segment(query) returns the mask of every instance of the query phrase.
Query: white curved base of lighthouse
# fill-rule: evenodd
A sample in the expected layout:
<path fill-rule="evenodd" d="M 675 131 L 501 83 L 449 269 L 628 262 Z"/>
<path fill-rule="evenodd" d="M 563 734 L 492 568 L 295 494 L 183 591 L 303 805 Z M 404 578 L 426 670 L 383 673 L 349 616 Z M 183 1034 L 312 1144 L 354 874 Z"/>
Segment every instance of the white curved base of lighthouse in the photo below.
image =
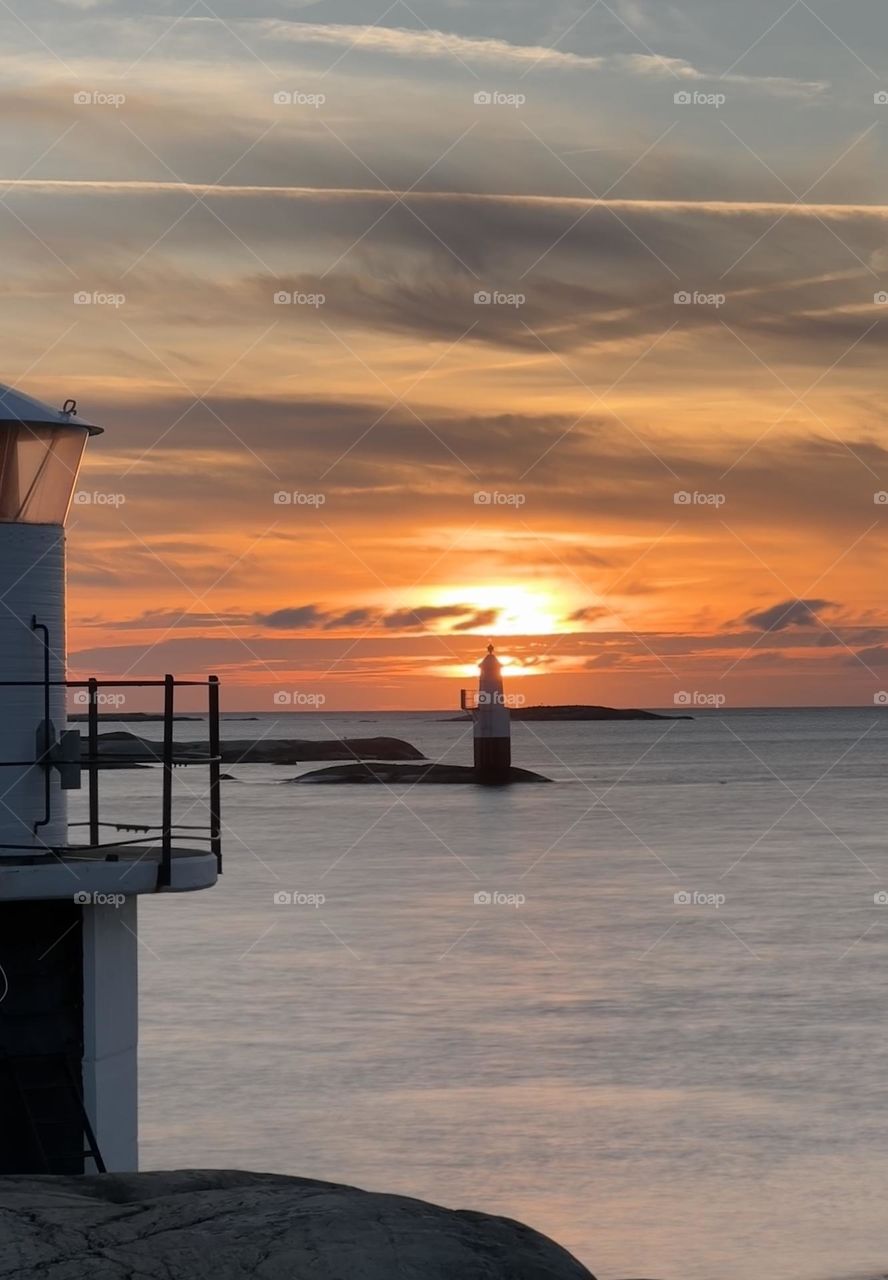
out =
<path fill-rule="evenodd" d="M 73 899 L 84 903 L 101 897 L 122 895 L 128 897 L 157 892 L 160 867 L 160 851 L 154 846 L 130 846 L 120 852 L 120 860 L 115 862 L 74 854 L 64 858 L 43 860 L 29 864 L 15 863 L 8 859 L 0 859 L 0 901 L 50 899 Z M 212 887 L 219 877 L 216 857 L 207 851 L 184 849 L 173 849 L 170 885 L 161 887 L 161 892 L 192 892 Z"/>
<path fill-rule="evenodd" d="M 128 897 L 122 904 L 84 906 L 82 921 L 83 973 L 83 1039 L 82 1082 L 84 1103 L 107 1171 L 116 1172 L 136 1171 L 138 1167 L 138 978 L 137 899 Z M 95 1172 L 88 1163 L 85 1172 Z"/>

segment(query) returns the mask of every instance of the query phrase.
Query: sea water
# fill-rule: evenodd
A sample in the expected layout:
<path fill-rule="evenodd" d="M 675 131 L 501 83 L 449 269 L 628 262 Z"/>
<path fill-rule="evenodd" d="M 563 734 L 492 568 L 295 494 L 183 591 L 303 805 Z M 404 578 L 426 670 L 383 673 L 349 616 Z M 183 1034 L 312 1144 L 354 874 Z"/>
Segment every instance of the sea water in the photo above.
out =
<path fill-rule="evenodd" d="M 332 1180 L 515 1217 L 558 1239 L 603 1280 L 640 1275 L 665 1280 L 802 1280 L 884 1272 L 888 1263 L 884 1200 L 888 1179 L 888 856 L 886 847 L 888 712 L 878 709 L 702 713 L 692 721 L 514 724 L 513 761 L 554 779 L 550 786 L 315 786 L 284 781 L 318 766 L 226 765 L 237 780 L 224 783 L 225 873 L 209 893 L 144 898 L 140 905 L 141 1027 L 141 1145 L 143 1168 L 237 1167 Z M 421 714 L 284 715 L 224 720 L 227 738 L 398 735 L 437 760 L 471 763 L 471 729 L 441 711 Z M 103 775 L 103 817 L 159 821 L 158 773 L 148 770 Z M 176 771 L 176 820 L 204 822 L 204 777 L 192 769 Z M 196 738 L 205 726 L 180 723 L 178 738 Z M 158 738 L 158 725 L 134 730 Z"/>

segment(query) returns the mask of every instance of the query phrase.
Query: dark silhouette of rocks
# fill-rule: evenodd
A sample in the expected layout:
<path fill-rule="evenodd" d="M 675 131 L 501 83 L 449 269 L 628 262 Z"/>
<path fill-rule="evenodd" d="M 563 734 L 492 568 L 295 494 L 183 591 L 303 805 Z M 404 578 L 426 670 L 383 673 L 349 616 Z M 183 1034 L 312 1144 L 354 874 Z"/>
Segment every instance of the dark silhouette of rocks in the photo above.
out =
<path fill-rule="evenodd" d="M 41 1276 L 46 1280 L 242 1280 L 247 1276 L 268 1280 L 457 1280 L 594 1280 L 588 1270 L 552 1241 L 520 1223 L 478 1212 L 447 1209 L 411 1198 L 368 1192 L 342 1185 L 265 1173 L 213 1170 L 77 1176 L 0 1177 L 0 1280 Z"/>
<path fill-rule="evenodd" d="M 511 721 L 617 721 L 640 720 L 694 720 L 693 715 L 669 715 L 636 709 L 613 708 L 595 705 L 556 705 L 552 706 L 511 707 Z M 464 721 L 472 717 L 465 716 L 449 717 L 448 721 Z"/>
<path fill-rule="evenodd" d="M 423 783 L 430 784 L 477 784 L 477 779 L 474 767 L 448 764 L 423 763 L 417 764 L 395 764 L 375 762 L 356 762 L 313 771 L 289 780 L 294 783 L 347 784 L 386 784 L 390 785 Z M 512 766 L 506 781 L 510 783 L 546 783 L 552 781 L 541 775 Z"/>

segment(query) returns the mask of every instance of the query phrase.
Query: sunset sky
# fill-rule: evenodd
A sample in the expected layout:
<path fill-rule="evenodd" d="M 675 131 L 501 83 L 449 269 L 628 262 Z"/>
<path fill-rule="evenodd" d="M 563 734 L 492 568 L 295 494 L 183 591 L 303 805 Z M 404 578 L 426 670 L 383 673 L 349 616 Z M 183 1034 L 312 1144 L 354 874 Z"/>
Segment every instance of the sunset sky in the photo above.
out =
<path fill-rule="evenodd" d="M 671 706 L 680 692 L 720 695 L 728 705 L 873 703 L 888 686 L 885 573 L 888 532 L 888 440 L 884 420 L 888 279 L 888 48 L 884 0 L 595 0 L 426 0 L 169 2 L 10 0 L 1 7 L 3 120 L 0 207 L 7 295 L 3 381 L 57 405 L 70 396 L 107 433 L 91 442 L 68 528 L 71 675 L 221 674 L 227 709 L 273 710 L 276 694 L 325 696 L 327 709 L 449 707 L 492 636 L 529 701 Z"/>

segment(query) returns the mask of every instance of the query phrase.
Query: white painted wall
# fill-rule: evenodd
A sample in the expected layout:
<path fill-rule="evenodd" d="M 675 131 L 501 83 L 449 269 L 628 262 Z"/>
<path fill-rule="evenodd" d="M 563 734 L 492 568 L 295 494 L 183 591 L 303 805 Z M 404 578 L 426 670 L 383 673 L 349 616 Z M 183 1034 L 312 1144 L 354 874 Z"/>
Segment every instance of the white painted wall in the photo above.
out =
<path fill-rule="evenodd" d="M 32 615 L 49 627 L 51 640 L 51 679 L 64 680 L 66 671 L 64 530 L 59 526 L 0 523 L 0 680 L 43 680 L 43 647 L 41 633 L 31 630 Z M 44 815 L 44 782 L 41 768 L 25 769 L 0 769 L 0 844 L 16 844 L 24 848 L 65 843 L 67 826 L 67 802 L 54 769 L 52 784 L 53 821 L 35 836 L 32 823 Z M 35 760 L 37 730 L 44 717 L 42 688 L 13 689 L 0 687 L 0 760 Z M 58 733 L 66 727 L 66 695 L 63 687 L 51 691 L 51 717 Z"/>
<path fill-rule="evenodd" d="M 85 905 L 83 911 L 84 1005 L 83 1015 L 84 1039 L 83 1078 L 85 1103 L 108 1171 L 135 1171 L 138 1167 L 138 982 L 137 897 L 126 897 L 121 905 Z"/>
<path fill-rule="evenodd" d="M 487 657 L 480 665 L 478 704 L 473 716 L 475 738 L 510 738 L 511 722 L 510 711 L 505 703 L 504 692 L 499 663 Z"/>

